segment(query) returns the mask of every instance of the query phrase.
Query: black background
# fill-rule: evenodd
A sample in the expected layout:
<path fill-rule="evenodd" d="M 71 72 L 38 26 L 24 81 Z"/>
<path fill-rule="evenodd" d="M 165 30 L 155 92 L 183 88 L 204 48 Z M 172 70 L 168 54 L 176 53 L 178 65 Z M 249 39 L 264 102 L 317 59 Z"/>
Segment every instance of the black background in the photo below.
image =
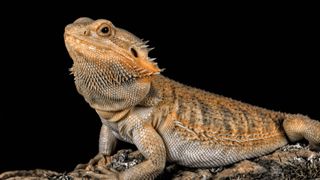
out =
<path fill-rule="evenodd" d="M 320 98 L 318 85 L 320 72 L 317 63 L 319 59 L 318 19 L 311 5 L 303 6 L 299 4 L 273 5 L 237 4 L 218 5 L 186 3 L 174 6 L 173 4 L 147 4 L 141 5 L 135 4 L 124 6 L 125 2 L 120 5 L 111 4 L 107 1 L 102 4 L 87 1 L 81 10 L 73 6 L 67 7 L 63 4 L 54 6 L 49 3 L 33 9 L 27 8 L 23 11 L 12 9 L 11 13 L 4 15 L 1 24 L 2 47 L 0 65 L 1 89 L 0 130 L 0 172 L 8 170 L 41 168 L 62 171 L 70 171 L 76 164 L 86 162 L 98 152 L 98 140 L 100 125 L 100 119 L 76 91 L 73 80 L 68 70 L 72 64 L 64 45 L 63 36 L 64 26 L 81 16 L 88 16 L 95 19 L 104 18 L 111 20 L 116 26 L 124 28 L 142 38 L 150 40 L 150 45 L 156 47 L 149 56 L 158 58 L 159 67 L 166 68 L 163 74 L 180 82 L 249 103 L 275 110 L 293 113 L 301 113 L 320 120 L 318 105 Z"/>

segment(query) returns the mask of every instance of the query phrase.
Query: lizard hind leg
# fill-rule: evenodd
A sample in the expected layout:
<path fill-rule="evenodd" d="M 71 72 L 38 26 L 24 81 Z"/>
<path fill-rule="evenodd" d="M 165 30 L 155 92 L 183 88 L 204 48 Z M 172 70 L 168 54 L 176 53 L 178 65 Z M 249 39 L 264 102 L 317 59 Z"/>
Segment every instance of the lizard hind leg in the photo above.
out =
<path fill-rule="evenodd" d="M 294 142 L 300 140 L 304 138 L 309 141 L 310 147 L 315 150 L 320 151 L 320 121 L 313 120 L 306 116 L 300 115 L 288 115 L 286 119 L 284 120 L 283 125 L 284 129 L 289 140 Z"/>

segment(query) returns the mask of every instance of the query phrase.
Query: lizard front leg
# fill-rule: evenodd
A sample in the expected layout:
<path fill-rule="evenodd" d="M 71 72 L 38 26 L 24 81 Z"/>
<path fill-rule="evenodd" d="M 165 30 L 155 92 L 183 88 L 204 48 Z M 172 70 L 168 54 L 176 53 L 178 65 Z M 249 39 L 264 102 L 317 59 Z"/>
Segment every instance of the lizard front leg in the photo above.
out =
<path fill-rule="evenodd" d="M 111 155 L 114 151 L 117 143 L 117 139 L 116 138 L 113 134 L 109 127 L 103 124 L 100 131 L 99 144 L 99 154 L 107 155 Z"/>
<path fill-rule="evenodd" d="M 103 124 L 100 131 L 99 144 L 99 153 L 92 159 L 86 164 L 80 164 L 74 169 L 80 169 L 93 170 L 94 165 L 98 163 L 101 159 L 105 159 L 106 157 L 104 156 L 110 156 L 114 151 L 117 143 L 117 139 L 116 138 L 112 133 L 112 132 L 109 127 Z"/>
<path fill-rule="evenodd" d="M 139 151 L 143 154 L 146 159 L 145 161 L 120 173 L 109 170 L 102 166 L 97 166 L 96 170 L 100 171 L 102 173 L 96 173 L 92 171 L 87 171 L 82 175 L 87 176 L 94 178 L 103 179 L 119 179 L 123 180 L 130 179 L 153 179 L 162 172 L 165 166 L 166 158 L 166 151 L 164 143 L 161 137 L 153 127 L 148 123 L 142 124 L 135 127 L 132 131 L 132 138 L 133 142 L 137 147 Z"/>
<path fill-rule="evenodd" d="M 143 154 L 146 159 L 147 160 L 121 173 L 120 174 L 120 179 L 153 179 L 162 172 L 165 166 L 166 158 L 166 151 L 164 143 L 161 137 L 155 129 L 148 123 L 139 126 L 133 130 L 132 134 L 134 143 L 142 154 Z"/>

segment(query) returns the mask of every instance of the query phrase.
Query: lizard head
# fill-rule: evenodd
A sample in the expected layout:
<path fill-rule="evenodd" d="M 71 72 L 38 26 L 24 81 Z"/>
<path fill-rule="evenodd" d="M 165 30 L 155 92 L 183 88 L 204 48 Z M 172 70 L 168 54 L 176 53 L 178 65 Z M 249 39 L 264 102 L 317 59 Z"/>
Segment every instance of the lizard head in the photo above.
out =
<path fill-rule="evenodd" d="M 128 106 L 142 100 L 149 90 L 151 79 L 161 71 L 151 58 L 147 57 L 150 50 L 145 42 L 129 32 L 120 28 L 116 27 L 109 21 L 104 19 L 94 20 L 89 18 L 83 17 L 66 26 L 64 36 L 66 47 L 73 61 L 73 65 L 71 71 L 74 75 L 78 91 L 82 94 L 91 105 L 96 103 L 93 97 L 97 100 L 97 93 L 104 97 L 98 97 L 98 98 L 107 100 L 114 99 L 114 103 L 119 103 L 123 99 L 131 99 L 127 96 L 134 96 L 134 102 L 122 102 Z M 109 108 L 109 110 L 117 110 L 123 108 L 119 106 L 118 108 Z"/>
<path fill-rule="evenodd" d="M 159 74 L 160 70 L 155 62 L 153 62 L 154 59 L 148 57 L 148 53 L 150 50 L 145 42 L 129 32 L 120 28 L 115 27 L 110 21 L 102 19 L 96 20 L 95 21 L 89 18 L 83 17 L 78 19 L 73 23 L 66 26 L 65 31 L 65 43 L 68 51 L 75 63 L 85 60 L 91 64 L 113 66 L 121 66 L 118 70 L 119 75 L 115 75 L 121 79 L 113 79 L 116 81 L 134 78 L 144 78 L 155 74 Z M 109 72 L 113 74 L 117 72 Z"/>

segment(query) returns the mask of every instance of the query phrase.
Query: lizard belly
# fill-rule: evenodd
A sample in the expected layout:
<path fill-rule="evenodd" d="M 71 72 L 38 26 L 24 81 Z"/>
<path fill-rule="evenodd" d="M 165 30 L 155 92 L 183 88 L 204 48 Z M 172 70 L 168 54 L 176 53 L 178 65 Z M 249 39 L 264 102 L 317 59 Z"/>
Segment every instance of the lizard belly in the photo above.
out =
<path fill-rule="evenodd" d="M 263 142 L 259 143 L 261 145 L 253 146 L 230 146 L 218 143 L 214 144 L 207 145 L 200 141 L 191 141 L 181 137 L 177 134 L 173 133 L 169 135 L 165 133 L 162 137 L 163 137 L 165 143 L 167 148 L 167 157 L 168 161 L 171 161 L 184 166 L 193 167 L 214 167 L 227 165 L 242 160 L 260 156 L 271 152 L 275 150 L 280 147 L 284 146 L 287 142 L 285 136 L 279 138 L 278 142 L 269 143 L 270 140 L 265 140 L 265 145 Z"/>

